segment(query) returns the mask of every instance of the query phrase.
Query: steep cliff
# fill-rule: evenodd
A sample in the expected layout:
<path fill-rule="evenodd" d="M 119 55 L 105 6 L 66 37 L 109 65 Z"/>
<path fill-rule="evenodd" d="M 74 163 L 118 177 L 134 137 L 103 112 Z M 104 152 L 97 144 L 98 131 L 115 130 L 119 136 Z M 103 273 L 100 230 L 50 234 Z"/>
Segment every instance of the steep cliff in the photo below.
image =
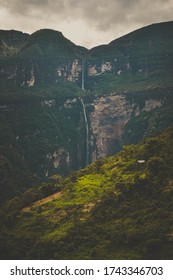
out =
<path fill-rule="evenodd" d="M 128 123 L 130 119 L 134 116 L 140 115 L 144 110 L 149 112 L 156 108 L 161 107 L 161 100 L 147 99 L 146 100 L 143 108 L 139 108 L 139 104 L 133 101 L 132 103 L 128 100 L 126 96 L 122 94 L 116 95 L 111 95 L 101 97 L 94 101 L 94 110 L 91 114 L 91 128 L 96 144 L 97 157 L 93 157 L 93 160 L 100 157 L 104 158 L 108 155 L 112 155 L 121 149 L 124 142 L 123 135 L 125 131 L 125 127 Z"/>
<path fill-rule="evenodd" d="M 64 37 L 61 32 L 47 29 L 40 30 L 30 35 L 15 31 L 1 31 L 0 70 L 0 146 L 1 151 L 0 166 L 2 198 L 5 199 L 10 193 L 11 195 L 32 185 L 40 178 L 47 179 L 55 173 L 66 175 L 72 171 L 83 167 L 97 159 L 112 155 L 121 149 L 123 145 L 137 142 L 147 136 L 151 135 L 173 123 L 172 111 L 173 101 L 173 85 L 172 81 L 173 67 L 173 21 L 149 26 L 133 32 L 106 45 L 100 46 L 90 50 L 77 46 Z"/>
<path fill-rule="evenodd" d="M 173 42 L 172 38 L 173 22 L 167 22 L 165 23 L 155 24 L 140 29 L 113 41 L 107 45 L 99 46 L 90 50 L 76 45 L 64 37 L 61 32 L 47 29 L 40 30 L 30 35 L 15 31 L 1 31 L 1 41 L 9 47 L 15 47 L 15 51 L 8 57 L 1 57 L 1 63 L 0 67 L 1 75 L 1 81 L 22 86 L 29 86 L 52 83 L 56 83 L 60 80 L 67 80 L 75 82 L 81 86 L 82 82 L 82 65 L 84 66 L 85 82 L 85 89 L 94 90 L 104 93 L 114 90 L 123 90 L 128 91 L 131 89 L 141 90 L 145 88 L 162 87 L 167 86 L 171 84 L 171 79 L 173 55 L 172 46 Z M 8 39 L 11 35 L 11 40 Z"/>
<path fill-rule="evenodd" d="M 33 87 L 31 86 L 45 84 L 56 83 L 63 80 L 68 81 L 76 81 L 81 80 L 81 72 L 82 56 L 84 56 L 87 51 L 87 49 L 76 45 L 64 37 L 61 32 L 56 31 L 47 29 L 43 29 L 38 31 L 27 37 L 25 41 L 17 48 L 13 56 L 1 58 L 1 64 L 0 68 L 1 74 L 1 81 L 4 83 L 8 81 L 11 85 L 15 85 Z"/>
<path fill-rule="evenodd" d="M 85 137 L 85 122 L 83 112 L 83 107 L 79 97 L 83 96 L 82 90 L 69 82 L 69 85 L 62 83 L 55 87 L 39 89 L 34 92 L 29 87 L 27 91 L 15 91 L 11 89 L 10 96 L 1 92 L 0 115 L 1 120 L 0 125 L 0 141 L 1 151 L 0 164 L 1 168 L 0 187 L 3 194 L 0 198 L 6 197 L 6 193 L 14 194 L 15 190 L 14 186 L 18 184 L 17 191 L 27 188 L 28 184 L 32 184 L 40 178 L 45 179 L 51 176 L 55 173 L 59 173 L 66 176 L 70 171 L 82 168 L 86 165 Z M 26 180 L 25 173 L 29 178 Z M 10 169 L 14 169 L 12 173 Z M 18 180 L 21 183 L 17 184 Z"/>
<path fill-rule="evenodd" d="M 140 93 L 118 94 L 114 93 L 107 95 L 95 98 L 92 103 L 87 105 L 86 108 L 92 105 L 92 110 L 88 110 L 89 121 L 90 125 L 90 158 L 92 162 L 99 158 L 103 158 L 109 155 L 112 155 L 121 149 L 123 145 L 128 144 L 136 143 L 145 137 L 154 134 L 158 131 L 172 124 L 173 120 L 171 112 L 173 104 L 173 91 L 157 90 Z M 141 93 L 143 96 L 139 96 Z"/>

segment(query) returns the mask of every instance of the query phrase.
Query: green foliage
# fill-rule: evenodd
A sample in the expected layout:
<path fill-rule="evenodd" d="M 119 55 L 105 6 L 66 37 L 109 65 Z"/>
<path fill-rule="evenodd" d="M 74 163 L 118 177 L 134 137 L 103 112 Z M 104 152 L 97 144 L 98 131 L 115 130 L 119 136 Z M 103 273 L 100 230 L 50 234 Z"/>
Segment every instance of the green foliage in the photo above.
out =
<path fill-rule="evenodd" d="M 115 92 L 127 93 L 134 92 L 138 92 L 161 88 L 161 89 L 172 88 L 172 60 L 173 56 L 172 49 L 172 30 L 173 22 L 168 22 L 149 26 L 130 33 L 127 35 L 113 41 L 109 44 L 96 47 L 90 51 L 89 61 L 91 65 L 96 66 L 97 71 L 100 71 L 101 63 L 111 62 L 112 67 L 111 71 L 106 71 L 101 75 L 97 75 L 90 79 L 90 88 L 98 95 L 100 95 Z"/>
<path fill-rule="evenodd" d="M 1 154 L 0 163 L 0 175 L 2 175 L 1 190 L 2 194 L 0 200 L 3 201 L 14 196 L 32 186 L 38 182 L 38 178 L 42 180 L 56 173 L 66 176 L 71 172 L 85 166 L 85 129 L 81 103 L 78 97 L 84 97 L 89 121 L 89 116 L 94 109 L 93 103 L 97 96 L 113 93 L 120 93 L 140 110 L 139 114 L 132 116 L 126 124 L 121 142 L 117 149 L 121 149 L 121 144 L 136 143 L 145 137 L 173 124 L 172 109 L 172 22 L 148 27 L 137 31 L 112 42 L 108 45 L 100 46 L 89 51 L 84 48 L 77 46 L 65 38 L 60 32 L 46 29 L 37 31 L 31 35 L 13 31 L 1 31 L 0 66 L 0 147 Z M 87 95 L 81 89 L 81 78 L 80 65 L 78 67 L 78 75 L 74 83 L 68 81 L 72 65 L 76 58 L 81 64 L 81 59 L 85 60 L 85 86 Z M 161 101 L 162 107 L 149 111 L 144 110 L 145 101 L 151 98 Z M 87 66 L 94 66 L 101 75 L 89 76 Z M 101 71 L 103 63 L 111 62 L 111 71 Z M 35 84 L 32 88 L 27 86 L 27 81 L 31 79 L 32 73 L 34 73 Z M 60 66 L 62 72 L 59 77 L 57 73 Z M 61 161 L 56 160 L 61 152 Z M 93 140 L 93 150 L 97 147 Z"/>
<path fill-rule="evenodd" d="M 133 102 L 139 106 L 140 110 L 140 114 L 134 115 L 132 116 L 125 126 L 123 136 L 123 140 L 125 144 L 137 143 L 145 137 L 153 135 L 167 127 L 171 126 L 173 122 L 172 110 L 173 102 L 173 95 L 171 89 L 167 91 L 160 89 L 144 92 L 140 94 L 129 94 L 125 96 L 129 102 Z M 153 100 L 161 101 L 161 106 L 149 111 L 145 111 L 145 104 L 146 100 L 150 99 L 151 95 Z"/>
<path fill-rule="evenodd" d="M 57 175 L 52 178 L 55 182 L 55 186 L 60 187 L 62 191 L 62 196 L 46 202 L 40 206 L 36 204 L 30 205 L 27 210 L 17 211 L 23 202 L 29 205 L 35 193 L 42 196 L 50 194 L 48 185 L 43 184 L 36 191 L 32 190 L 26 192 L 19 198 L 13 198 L 1 211 L 1 245 L 3 252 L 2 258 L 21 259 L 101 259 L 170 259 L 172 252 L 172 218 L 173 192 L 172 188 L 173 160 L 173 129 L 168 129 L 157 137 L 145 139 L 142 144 L 126 146 L 120 153 L 104 160 L 100 160 L 73 174 L 68 178 L 64 180 Z M 57 188 L 52 185 L 53 191 Z M 2 239 L 5 233 L 6 239 Z M 140 163 L 141 158 L 144 162 Z M 5 216 L 2 211 L 6 212 Z"/>
<path fill-rule="evenodd" d="M 77 162 L 77 156 L 78 142 L 81 138 L 84 131 L 84 124 L 81 118 L 83 109 L 78 97 L 83 95 L 82 91 L 73 83 L 68 83 L 62 82 L 57 85 L 51 87 L 37 88 L 32 89 L 26 88 L 13 88 L 0 89 L 0 149 L 1 153 L 0 162 L 0 173 L 2 179 L 1 190 L 2 195 L 0 200 L 2 201 L 15 195 L 38 182 L 38 177 L 44 179 L 47 172 L 49 177 L 58 171 L 61 175 L 66 175 L 72 170 L 76 169 L 80 166 L 84 165 L 84 156 L 81 156 L 81 161 Z M 57 166 L 53 164 L 54 159 L 60 150 L 64 155 L 64 159 Z M 69 157 L 70 164 L 67 163 L 66 158 Z M 83 154 L 82 147 L 81 154 Z"/>
<path fill-rule="evenodd" d="M 137 31 L 112 42 L 108 45 L 95 48 L 90 51 L 75 45 L 63 37 L 60 32 L 41 30 L 30 36 L 13 32 L 13 41 L 4 32 L 0 48 L 1 71 L 0 84 L 0 179 L 1 202 L 7 201 L 0 210 L 0 258 L 5 259 L 146 259 L 170 259 L 173 252 L 172 226 L 173 194 L 172 186 L 173 176 L 173 129 L 166 130 L 159 136 L 144 140 L 142 144 L 126 146 L 117 155 L 98 161 L 78 171 L 74 172 L 66 179 L 59 177 L 85 166 L 85 129 L 81 103 L 79 97 L 84 97 L 88 104 L 86 108 L 89 115 L 94 109 L 93 102 L 97 96 L 113 93 L 123 94 L 130 104 L 135 104 L 137 113 L 126 123 L 122 143 L 135 143 L 145 137 L 173 124 L 172 109 L 172 23 L 165 23 Z M 76 84 L 81 83 L 80 74 L 77 83 L 67 82 L 68 71 L 58 79 L 56 73 L 59 66 L 70 68 L 74 59 L 80 60 L 85 59 L 85 67 L 93 65 L 100 74 L 103 62 L 110 61 L 112 69 L 99 75 L 85 77 L 86 96 Z M 150 111 L 145 110 L 146 101 L 151 98 L 161 102 L 161 106 Z M 25 86 L 34 68 L 35 86 L 31 88 Z M 41 183 L 40 178 L 44 180 L 46 176 L 47 182 Z M 59 162 L 59 152 L 62 156 Z"/>

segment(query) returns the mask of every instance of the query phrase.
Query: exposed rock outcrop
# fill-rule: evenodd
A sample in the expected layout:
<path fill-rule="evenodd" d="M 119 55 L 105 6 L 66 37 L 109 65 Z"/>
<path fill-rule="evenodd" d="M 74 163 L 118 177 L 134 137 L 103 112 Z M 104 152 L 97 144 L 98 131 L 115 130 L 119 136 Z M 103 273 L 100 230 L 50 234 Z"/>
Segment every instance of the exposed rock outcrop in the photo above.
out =
<path fill-rule="evenodd" d="M 93 162 L 95 160 L 98 158 L 103 158 L 109 155 L 113 155 L 115 152 L 120 150 L 123 144 L 123 136 L 126 125 L 132 116 L 139 115 L 144 111 L 151 111 L 162 106 L 162 104 L 160 100 L 150 98 L 145 101 L 143 108 L 140 108 L 138 103 L 130 101 L 125 95 L 121 94 L 111 94 L 111 95 L 98 98 L 93 102 L 94 109 L 90 116 L 91 132 L 94 140 L 96 141 L 91 141 L 91 146 L 95 145 L 94 150 L 92 146 L 91 158 Z"/>

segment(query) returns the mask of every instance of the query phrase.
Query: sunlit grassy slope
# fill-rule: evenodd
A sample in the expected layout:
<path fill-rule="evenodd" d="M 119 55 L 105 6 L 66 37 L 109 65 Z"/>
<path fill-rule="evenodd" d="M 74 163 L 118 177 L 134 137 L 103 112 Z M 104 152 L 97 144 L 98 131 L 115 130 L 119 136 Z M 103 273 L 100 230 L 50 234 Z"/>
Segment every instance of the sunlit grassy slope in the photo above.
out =
<path fill-rule="evenodd" d="M 172 235 L 173 227 L 172 213 L 173 197 L 173 129 L 169 129 L 156 137 L 146 139 L 143 143 L 124 147 L 123 151 L 112 157 L 97 161 L 81 171 L 75 172 L 68 178 L 64 180 L 58 176 L 54 176 L 55 183 L 48 186 L 48 190 L 55 187 L 62 191 L 62 195 L 39 206 L 39 203 L 27 203 L 26 195 L 14 199 L 3 209 L 6 213 L 1 222 L 1 258 L 27 259 L 29 258 L 40 259 L 171 259 L 173 251 Z M 26 211 L 22 211 L 24 205 L 29 206 Z"/>

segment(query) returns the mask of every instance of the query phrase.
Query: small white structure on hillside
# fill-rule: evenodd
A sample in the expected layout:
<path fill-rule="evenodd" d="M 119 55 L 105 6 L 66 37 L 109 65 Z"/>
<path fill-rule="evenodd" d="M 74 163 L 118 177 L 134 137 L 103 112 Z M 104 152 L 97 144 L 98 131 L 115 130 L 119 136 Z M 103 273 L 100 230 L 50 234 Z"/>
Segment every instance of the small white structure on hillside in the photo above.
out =
<path fill-rule="evenodd" d="M 138 163 L 141 163 L 139 164 L 144 163 L 145 163 L 145 160 L 141 160 L 143 159 L 139 160 L 138 159 Z"/>

